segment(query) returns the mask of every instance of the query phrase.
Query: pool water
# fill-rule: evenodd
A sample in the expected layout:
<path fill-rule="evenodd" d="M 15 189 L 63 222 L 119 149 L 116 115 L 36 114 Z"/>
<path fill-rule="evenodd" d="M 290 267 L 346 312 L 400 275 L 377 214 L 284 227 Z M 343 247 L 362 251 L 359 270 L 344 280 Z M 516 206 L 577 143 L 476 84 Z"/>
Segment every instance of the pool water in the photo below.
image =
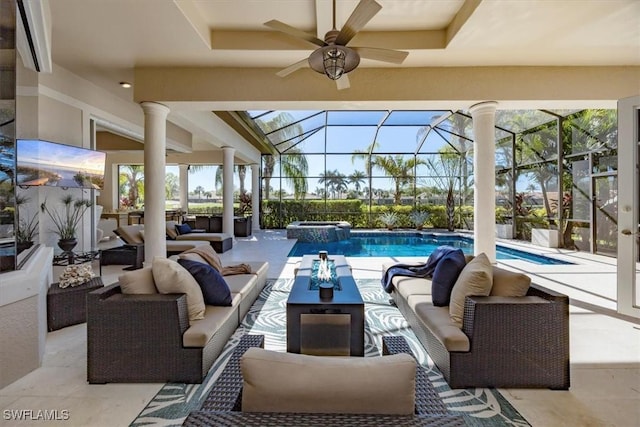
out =
<path fill-rule="evenodd" d="M 299 256 L 316 254 L 321 250 L 326 250 L 330 254 L 354 257 L 422 257 L 427 258 L 433 250 L 440 246 L 445 245 L 461 248 L 465 254 L 473 254 L 473 239 L 457 235 L 450 235 L 391 233 L 364 233 L 352 232 L 350 239 L 336 242 L 321 243 L 305 242 L 297 242 L 287 256 Z M 572 263 L 497 245 L 496 250 L 496 259 L 515 259 L 522 260 L 537 264 L 572 264 Z"/>

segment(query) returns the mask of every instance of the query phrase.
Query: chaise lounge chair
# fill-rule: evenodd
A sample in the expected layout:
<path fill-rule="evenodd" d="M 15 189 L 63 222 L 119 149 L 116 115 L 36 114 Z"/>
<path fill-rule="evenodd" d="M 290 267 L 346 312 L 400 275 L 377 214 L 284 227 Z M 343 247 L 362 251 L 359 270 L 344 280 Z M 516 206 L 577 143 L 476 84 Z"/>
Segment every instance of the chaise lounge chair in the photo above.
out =
<path fill-rule="evenodd" d="M 216 252 L 221 253 L 231 249 L 233 245 L 233 239 L 231 235 L 226 233 L 217 233 L 199 232 L 192 230 L 187 224 L 179 224 L 175 221 L 166 221 L 166 227 L 167 239 L 174 241 L 205 241 L 209 242 Z"/>
<path fill-rule="evenodd" d="M 144 245 L 144 225 L 128 225 L 119 227 L 113 232 L 116 234 L 128 245 L 134 246 L 139 245 Z M 209 242 L 201 240 L 167 240 L 167 256 L 175 255 L 196 247 L 209 244 Z"/>

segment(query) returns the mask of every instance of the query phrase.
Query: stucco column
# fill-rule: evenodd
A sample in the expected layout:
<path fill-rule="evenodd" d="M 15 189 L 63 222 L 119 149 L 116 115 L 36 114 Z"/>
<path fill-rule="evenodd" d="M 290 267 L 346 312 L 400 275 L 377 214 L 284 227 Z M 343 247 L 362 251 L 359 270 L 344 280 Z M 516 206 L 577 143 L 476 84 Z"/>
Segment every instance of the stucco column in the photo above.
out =
<path fill-rule="evenodd" d="M 179 191 L 180 207 L 185 215 L 188 211 L 188 177 L 189 165 L 183 164 L 179 164 Z"/>
<path fill-rule="evenodd" d="M 145 262 L 150 264 L 155 256 L 166 257 L 165 195 L 166 133 L 166 119 L 170 110 L 162 104 L 151 102 L 142 102 L 141 106 L 145 114 L 144 133 L 144 189 L 145 193 L 144 220 Z"/>
<path fill-rule="evenodd" d="M 234 220 L 233 197 L 233 178 L 234 158 L 235 148 L 226 146 L 222 147 L 223 153 L 223 233 L 227 233 L 234 237 Z"/>
<path fill-rule="evenodd" d="M 473 105 L 469 110 L 473 119 L 474 149 L 474 255 L 484 252 L 492 263 L 496 263 L 495 232 L 495 114 L 497 102 L 489 101 Z"/>
<path fill-rule="evenodd" d="M 259 230 L 260 203 L 260 194 L 259 187 L 260 175 L 259 177 L 260 171 L 259 164 L 251 164 L 252 180 L 252 193 L 251 191 L 252 198 L 251 202 L 252 218 L 252 231 Z"/>

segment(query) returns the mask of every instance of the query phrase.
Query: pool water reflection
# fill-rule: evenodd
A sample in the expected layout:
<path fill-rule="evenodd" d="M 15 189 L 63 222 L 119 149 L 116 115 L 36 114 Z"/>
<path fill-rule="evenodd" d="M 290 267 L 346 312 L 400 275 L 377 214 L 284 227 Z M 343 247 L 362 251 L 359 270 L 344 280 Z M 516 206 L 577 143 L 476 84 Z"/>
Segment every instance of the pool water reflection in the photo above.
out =
<path fill-rule="evenodd" d="M 473 238 L 452 234 L 404 233 L 377 233 L 352 231 L 350 240 L 320 243 L 306 242 L 297 242 L 287 256 L 299 256 L 316 254 L 321 250 L 326 250 L 330 254 L 354 257 L 428 257 L 436 247 L 446 245 L 461 248 L 465 254 L 473 254 Z M 496 259 L 518 259 L 537 264 L 573 264 L 568 262 L 519 250 L 497 245 L 496 250 Z"/>

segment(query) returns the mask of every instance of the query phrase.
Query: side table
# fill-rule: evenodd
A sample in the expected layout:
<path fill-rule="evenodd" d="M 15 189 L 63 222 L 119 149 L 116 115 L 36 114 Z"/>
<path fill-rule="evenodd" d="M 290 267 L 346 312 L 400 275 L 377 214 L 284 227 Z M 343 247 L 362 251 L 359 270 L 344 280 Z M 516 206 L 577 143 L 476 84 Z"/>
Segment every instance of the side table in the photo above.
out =
<path fill-rule="evenodd" d="M 92 291 L 103 287 L 103 283 L 101 277 L 95 277 L 84 283 L 74 287 L 60 288 L 58 283 L 53 283 L 50 287 L 47 294 L 47 319 L 48 331 L 54 331 L 68 326 L 86 322 L 86 294 Z"/>

